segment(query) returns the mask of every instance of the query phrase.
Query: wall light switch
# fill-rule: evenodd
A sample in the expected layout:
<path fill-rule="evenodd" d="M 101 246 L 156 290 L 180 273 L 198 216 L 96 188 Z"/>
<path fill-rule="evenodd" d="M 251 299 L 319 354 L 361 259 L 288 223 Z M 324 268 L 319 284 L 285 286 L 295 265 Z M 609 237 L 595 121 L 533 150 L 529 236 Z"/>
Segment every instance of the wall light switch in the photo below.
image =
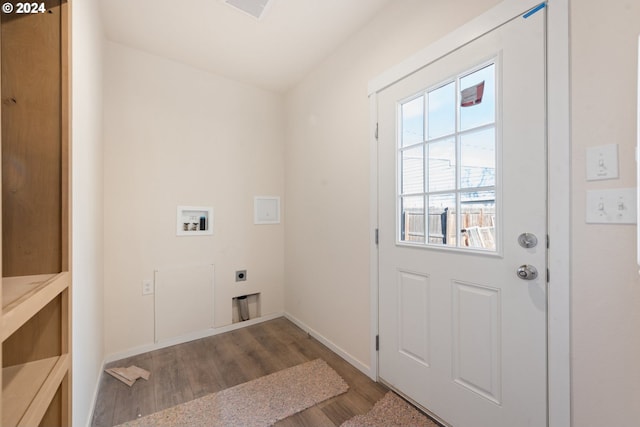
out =
<path fill-rule="evenodd" d="M 619 177 L 618 164 L 618 144 L 611 144 L 588 148 L 587 151 L 586 162 L 587 180 L 591 181 L 598 180 L 615 179 Z"/>
<path fill-rule="evenodd" d="M 599 190 L 591 190 L 587 192 L 586 223 L 613 224 L 633 224 L 637 223 L 636 188 L 619 188 L 621 189 Z"/>

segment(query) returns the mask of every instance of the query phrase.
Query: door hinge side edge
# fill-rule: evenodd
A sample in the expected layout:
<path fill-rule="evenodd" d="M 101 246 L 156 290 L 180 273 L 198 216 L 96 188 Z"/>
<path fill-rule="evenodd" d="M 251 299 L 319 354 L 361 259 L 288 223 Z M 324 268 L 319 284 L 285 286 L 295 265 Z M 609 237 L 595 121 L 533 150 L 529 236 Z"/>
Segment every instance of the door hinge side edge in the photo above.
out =
<path fill-rule="evenodd" d="M 376 123 L 375 132 L 375 138 L 377 142 L 379 139 L 379 125 L 380 124 Z"/>
<path fill-rule="evenodd" d="M 375 244 L 378 245 L 379 243 L 379 230 L 377 227 L 375 230 Z"/>
<path fill-rule="evenodd" d="M 378 351 L 379 351 L 379 335 L 376 335 L 375 340 L 375 350 Z"/>

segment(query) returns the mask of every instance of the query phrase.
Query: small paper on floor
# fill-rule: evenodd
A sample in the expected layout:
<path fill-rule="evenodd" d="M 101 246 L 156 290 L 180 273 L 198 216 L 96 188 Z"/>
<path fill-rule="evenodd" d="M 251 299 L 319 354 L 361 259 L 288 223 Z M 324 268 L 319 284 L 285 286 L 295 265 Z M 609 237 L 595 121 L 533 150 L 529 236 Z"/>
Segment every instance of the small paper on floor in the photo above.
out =
<path fill-rule="evenodd" d="M 127 368 L 118 368 L 120 367 L 105 369 L 105 371 L 110 375 L 131 387 L 135 382 L 139 378 L 143 378 L 144 380 L 148 380 L 150 376 L 150 372 L 133 365 Z"/>

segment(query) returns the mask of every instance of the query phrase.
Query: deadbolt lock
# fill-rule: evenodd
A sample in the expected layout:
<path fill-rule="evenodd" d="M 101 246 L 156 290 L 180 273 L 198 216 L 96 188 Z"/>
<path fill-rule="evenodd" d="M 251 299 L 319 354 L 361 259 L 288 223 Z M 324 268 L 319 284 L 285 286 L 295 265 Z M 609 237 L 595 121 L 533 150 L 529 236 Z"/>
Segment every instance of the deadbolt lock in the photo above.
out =
<path fill-rule="evenodd" d="M 526 232 L 521 234 L 520 234 L 518 238 L 518 242 L 522 248 L 532 248 L 538 245 L 538 240 L 535 235 L 531 233 Z"/>

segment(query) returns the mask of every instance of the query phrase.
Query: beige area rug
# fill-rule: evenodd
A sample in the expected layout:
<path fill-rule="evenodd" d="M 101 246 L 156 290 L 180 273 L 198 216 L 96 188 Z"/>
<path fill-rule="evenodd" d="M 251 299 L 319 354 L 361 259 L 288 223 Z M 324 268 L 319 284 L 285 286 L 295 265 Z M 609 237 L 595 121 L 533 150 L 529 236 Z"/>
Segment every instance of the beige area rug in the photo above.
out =
<path fill-rule="evenodd" d="M 388 392 L 382 399 L 381 398 L 367 414 L 355 416 L 344 423 L 340 427 L 438 427 L 440 426 L 410 404 L 392 392 Z"/>
<path fill-rule="evenodd" d="M 347 391 L 349 386 L 337 373 L 322 360 L 317 359 L 220 391 L 120 425 L 130 427 L 145 427 L 149 426 L 160 427 L 176 426 L 187 427 L 219 427 L 237 426 L 250 427 L 267 427 L 280 420 Z"/>

